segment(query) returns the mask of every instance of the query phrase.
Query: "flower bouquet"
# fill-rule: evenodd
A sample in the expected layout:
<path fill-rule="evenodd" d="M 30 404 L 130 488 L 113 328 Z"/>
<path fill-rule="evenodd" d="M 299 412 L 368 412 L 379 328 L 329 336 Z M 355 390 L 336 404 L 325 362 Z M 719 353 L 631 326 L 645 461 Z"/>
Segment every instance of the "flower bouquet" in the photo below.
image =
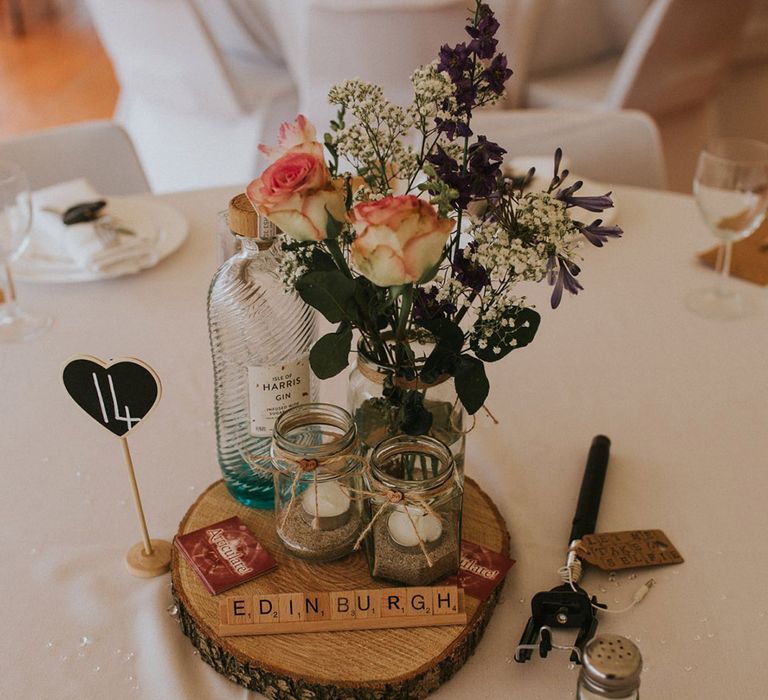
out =
<path fill-rule="evenodd" d="M 351 402 L 363 442 L 370 447 L 391 433 L 433 434 L 463 454 L 463 410 L 472 415 L 483 407 L 490 389 L 484 363 L 495 362 L 534 340 L 541 316 L 515 290 L 518 281 L 545 281 L 552 286 L 551 306 L 558 307 L 565 289 L 573 295 L 580 291 L 578 250 L 585 240 L 598 247 L 622 232 L 598 218 L 588 223 L 572 218 L 575 208 L 597 213 L 612 206 L 610 195 L 579 197 L 580 181 L 565 186 L 568 170 L 560 170 L 561 151 L 555 152 L 553 174 L 546 191 L 531 191 L 533 168 L 522 178 L 511 177 L 501 169 L 505 149 L 472 130 L 472 112 L 500 100 L 511 72 L 504 55 L 496 52 L 498 23 L 488 5 L 477 0 L 466 29 L 469 39 L 455 46 L 442 46 L 438 60 L 417 69 L 411 77 L 415 98 L 408 108 L 388 102 L 379 86 L 352 79 L 331 88 L 328 100 L 339 109 L 322 144 L 317 141 L 315 128 L 302 116 L 282 126 L 276 148 L 260 147 L 272 164 L 246 189 L 254 208 L 282 229 L 284 254 L 280 269 L 282 280 L 337 328 L 316 341 L 309 356 L 312 369 L 323 380 L 346 369 L 357 330 L 358 368 L 351 381 Z"/>

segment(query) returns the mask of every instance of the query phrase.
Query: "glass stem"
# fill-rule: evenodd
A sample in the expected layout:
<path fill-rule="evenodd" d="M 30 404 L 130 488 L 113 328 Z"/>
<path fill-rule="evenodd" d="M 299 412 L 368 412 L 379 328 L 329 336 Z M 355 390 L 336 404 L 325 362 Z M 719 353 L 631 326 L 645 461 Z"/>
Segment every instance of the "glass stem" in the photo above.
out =
<path fill-rule="evenodd" d="M 3 274 L 0 280 L 0 319 L 12 319 L 16 314 L 16 295 L 10 268 L 6 263 L 3 267 Z"/>
<path fill-rule="evenodd" d="M 720 270 L 719 281 L 717 289 L 720 296 L 726 296 L 730 294 L 730 279 L 729 279 L 732 255 L 732 241 L 726 241 L 723 245 L 722 262 Z"/>

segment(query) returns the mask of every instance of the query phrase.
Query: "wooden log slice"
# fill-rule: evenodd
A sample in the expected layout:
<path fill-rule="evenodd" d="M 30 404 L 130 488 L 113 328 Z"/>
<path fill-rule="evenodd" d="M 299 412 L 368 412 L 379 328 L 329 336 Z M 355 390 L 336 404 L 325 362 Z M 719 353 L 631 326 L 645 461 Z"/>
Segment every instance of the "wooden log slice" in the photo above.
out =
<path fill-rule="evenodd" d="M 293 700 L 423 698 L 451 677 L 465 662 L 477 646 L 496 604 L 503 582 L 485 602 L 466 596 L 467 626 L 459 626 L 222 638 L 217 633 L 220 598 L 210 595 L 182 555 L 174 548 L 172 563 L 172 585 L 181 627 L 208 664 L 232 681 L 276 699 Z M 233 500 L 220 480 L 207 489 L 190 508 L 178 527 L 180 535 L 236 515 L 244 521 L 279 562 L 276 570 L 227 592 L 241 594 L 373 588 L 393 585 L 371 579 L 365 557 L 361 551 L 336 562 L 310 565 L 287 554 L 276 537 L 273 512 L 250 509 Z M 509 534 L 497 507 L 473 480 L 465 478 L 462 537 L 509 556 Z"/>

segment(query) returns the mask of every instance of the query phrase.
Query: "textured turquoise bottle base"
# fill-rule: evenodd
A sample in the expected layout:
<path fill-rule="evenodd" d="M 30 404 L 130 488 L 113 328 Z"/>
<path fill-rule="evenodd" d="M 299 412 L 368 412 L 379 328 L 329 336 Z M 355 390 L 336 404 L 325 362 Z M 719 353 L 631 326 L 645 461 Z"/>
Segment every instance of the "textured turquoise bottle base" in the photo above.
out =
<path fill-rule="evenodd" d="M 238 465 L 227 464 L 229 465 L 220 464 L 225 484 L 229 492 L 237 501 L 250 508 L 263 509 L 274 509 L 275 502 L 273 481 L 271 477 L 267 476 L 256 475 L 246 463 L 242 462 Z"/>

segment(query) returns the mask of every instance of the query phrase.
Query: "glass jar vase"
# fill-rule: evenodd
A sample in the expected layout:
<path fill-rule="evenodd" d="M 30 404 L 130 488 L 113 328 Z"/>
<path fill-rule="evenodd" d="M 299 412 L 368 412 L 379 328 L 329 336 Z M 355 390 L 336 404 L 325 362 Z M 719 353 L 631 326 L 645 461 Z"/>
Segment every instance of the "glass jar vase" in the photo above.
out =
<path fill-rule="evenodd" d="M 366 475 L 366 486 L 369 493 L 369 520 L 366 547 L 371 575 L 413 586 L 424 586 L 457 572 L 460 560 L 463 489 L 455 467 L 455 461 L 448 447 L 432 437 L 402 435 L 386 439 L 373 450 L 370 460 L 370 469 Z"/>
<path fill-rule="evenodd" d="M 347 400 L 347 405 L 355 420 L 362 449 L 366 455 L 384 439 L 407 432 L 402 428 L 403 405 L 413 399 L 414 392 L 420 394 L 418 401 L 431 415 L 431 426 L 424 432 L 449 446 L 456 464 L 457 473 L 463 479 L 464 468 L 466 412 L 458 399 L 453 378 L 449 376 L 438 377 L 432 382 L 425 382 L 419 378 L 407 379 L 402 377 L 396 366 L 375 361 L 362 343 L 358 345 L 357 361 L 349 376 Z M 429 342 L 414 342 L 410 345 L 416 357 L 415 365 L 417 372 L 435 346 Z"/>
<path fill-rule="evenodd" d="M 275 423 L 271 453 L 274 468 L 275 518 L 277 535 L 287 550 L 297 557 L 314 562 L 332 561 L 351 553 L 363 527 L 361 462 L 355 424 L 350 414 L 340 407 L 328 404 L 312 403 L 294 407 L 281 414 Z"/>

